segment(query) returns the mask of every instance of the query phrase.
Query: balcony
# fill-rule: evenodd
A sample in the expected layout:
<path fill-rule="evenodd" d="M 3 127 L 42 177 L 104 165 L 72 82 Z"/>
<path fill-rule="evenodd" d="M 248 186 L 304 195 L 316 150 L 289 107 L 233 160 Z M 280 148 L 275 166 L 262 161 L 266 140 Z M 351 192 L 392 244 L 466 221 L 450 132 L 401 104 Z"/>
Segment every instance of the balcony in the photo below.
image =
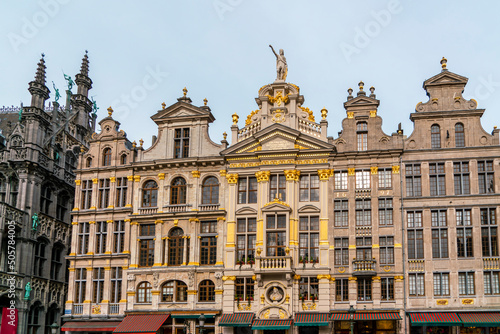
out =
<path fill-rule="evenodd" d="M 201 204 L 198 207 L 200 212 L 201 211 L 215 211 L 219 210 L 219 208 L 220 204 Z"/>
<path fill-rule="evenodd" d="M 275 257 L 256 257 L 256 271 L 279 273 L 284 272 L 291 271 L 291 256 L 277 256 Z"/>
<path fill-rule="evenodd" d="M 424 272 L 425 270 L 425 260 L 409 260 L 408 263 L 408 271 L 411 272 Z"/>
<path fill-rule="evenodd" d="M 78 304 L 73 304 L 72 309 L 72 315 L 82 315 L 83 313 L 83 308 L 84 304 L 80 304 L 82 303 Z"/>
<path fill-rule="evenodd" d="M 376 274 L 376 263 L 375 259 L 371 260 L 358 260 L 355 258 L 352 263 L 353 263 L 353 276 L 375 276 Z"/>
<path fill-rule="evenodd" d="M 496 257 L 494 258 L 483 258 L 483 270 L 496 270 L 500 269 L 500 258 Z"/>
<path fill-rule="evenodd" d="M 154 207 L 150 208 L 140 208 L 138 209 L 138 213 L 141 215 L 147 215 L 156 214 L 158 210 L 158 208 L 157 207 Z"/>
<path fill-rule="evenodd" d="M 109 305 L 109 309 L 108 313 L 111 314 L 119 314 L 119 305 L 120 307 L 119 303 L 110 303 Z"/>
<path fill-rule="evenodd" d="M 191 209 L 191 204 L 180 204 L 178 205 L 172 205 L 164 206 L 165 211 L 168 213 L 174 213 L 183 212 L 187 212 L 190 207 Z"/>

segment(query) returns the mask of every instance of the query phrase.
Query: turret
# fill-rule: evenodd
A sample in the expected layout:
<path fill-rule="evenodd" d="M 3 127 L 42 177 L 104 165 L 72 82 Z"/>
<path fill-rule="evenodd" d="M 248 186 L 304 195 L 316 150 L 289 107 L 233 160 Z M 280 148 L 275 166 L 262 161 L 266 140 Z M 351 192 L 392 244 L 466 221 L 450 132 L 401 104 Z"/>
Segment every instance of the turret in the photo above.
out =
<path fill-rule="evenodd" d="M 76 123 L 80 126 L 89 131 L 93 131 L 93 126 L 94 122 L 90 123 L 92 108 L 92 103 L 88 97 L 88 92 L 92 87 L 92 80 L 88 77 L 89 67 L 88 55 L 87 50 L 82 60 L 81 71 L 75 77 L 75 81 L 77 85 L 77 93 L 71 96 L 73 108 L 74 106 L 74 111 L 78 113 Z"/>
<path fill-rule="evenodd" d="M 46 69 L 44 58 L 44 54 L 42 54 L 42 57 L 39 62 L 35 77 L 35 80 L 29 83 L 29 91 L 32 96 L 31 106 L 39 109 L 44 110 L 44 106 L 45 102 L 49 97 L 50 90 L 45 86 L 46 78 L 45 68 Z"/>

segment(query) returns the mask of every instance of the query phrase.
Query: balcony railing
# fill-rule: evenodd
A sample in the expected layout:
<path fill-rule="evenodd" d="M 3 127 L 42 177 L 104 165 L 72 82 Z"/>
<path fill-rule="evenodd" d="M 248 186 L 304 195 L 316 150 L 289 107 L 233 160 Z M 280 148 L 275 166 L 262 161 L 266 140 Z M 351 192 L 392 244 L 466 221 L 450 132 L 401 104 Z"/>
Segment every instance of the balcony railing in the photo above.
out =
<path fill-rule="evenodd" d="M 199 211 L 215 211 L 219 210 L 219 208 L 220 204 L 201 204 L 197 207 L 199 207 Z"/>
<path fill-rule="evenodd" d="M 188 210 L 191 206 L 190 204 L 181 204 L 179 205 L 169 205 L 164 207 L 166 211 L 166 212 L 170 213 L 183 212 L 187 212 Z"/>
<path fill-rule="evenodd" d="M 500 258 L 496 257 L 494 258 L 483 258 L 483 269 L 486 270 L 496 270 L 500 269 Z"/>
<path fill-rule="evenodd" d="M 358 276 L 363 275 L 375 275 L 376 273 L 376 262 L 373 258 L 373 260 L 360 260 L 354 259 L 352 263 L 353 263 L 353 268 L 354 272 L 353 274 Z"/>
<path fill-rule="evenodd" d="M 72 314 L 75 315 L 79 315 L 83 314 L 83 308 L 84 304 L 73 304 L 72 309 Z"/>
<path fill-rule="evenodd" d="M 291 256 L 285 256 L 281 257 L 256 257 L 256 270 L 262 270 L 269 271 L 267 270 L 276 271 L 287 271 L 291 270 Z"/>
<path fill-rule="evenodd" d="M 321 127 L 319 124 L 304 120 L 299 119 L 298 123 L 298 127 L 299 131 L 313 136 L 320 137 L 321 135 Z"/>
<path fill-rule="evenodd" d="M 119 303 L 110 303 L 109 305 L 109 309 L 108 313 L 111 314 L 119 314 Z"/>
<path fill-rule="evenodd" d="M 408 271 L 413 272 L 421 272 L 425 271 L 425 260 L 409 260 L 408 263 Z"/>
<path fill-rule="evenodd" d="M 158 208 L 156 207 L 152 208 L 139 208 L 139 214 L 144 215 L 156 214 L 158 210 Z"/>

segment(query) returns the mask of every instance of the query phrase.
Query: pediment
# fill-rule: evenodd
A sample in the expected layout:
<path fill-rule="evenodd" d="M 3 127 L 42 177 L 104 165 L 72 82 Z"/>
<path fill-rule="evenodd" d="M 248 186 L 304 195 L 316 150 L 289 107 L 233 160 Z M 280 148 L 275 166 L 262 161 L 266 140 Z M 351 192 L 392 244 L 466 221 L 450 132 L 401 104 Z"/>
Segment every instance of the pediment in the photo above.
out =
<path fill-rule="evenodd" d="M 275 200 L 264 205 L 264 207 L 260 210 L 263 212 L 290 212 L 291 210 L 290 206 L 285 202 L 275 199 Z"/>
<path fill-rule="evenodd" d="M 209 118 L 211 122 L 215 119 L 209 110 L 205 110 L 199 107 L 194 106 L 189 103 L 183 102 L 178 102 L 165 109 L 159 111 L 154 115 L 150 118 L 155 122 L 160 123 L 164 120 L 171 120 L 177 118 L 185 119 L 186 118 Z"/>
<path fill-rule="evenodd" d="M 378 106 L 380 103 L 380 101 L 376 99 L 370 97 L 364 96 L 358 96 L 344 103 L 344 107 L 356 106 L 373 105 Z"/>
<path fill-rule="evenodd" d="M 428 79 L 424 82 L 424 88 L 427 86 L 433 85 L 454 84 L 461 84 L 465 85 L 468 81 L 468 78 L 465 77 L 448 71 L 444 71 Z"/>
<path fill-rule="evenodd" d="M 318 207 L 311 205 L 306 205 L 300 208 L 299 208 L 298 212 L 301 213 L 320 213 L 320 209 Z"/>
<path fill-rule="evenodd" d="M 237 215 L 256 215 L 258 213 L 257 210 L 254 209 L 250 207 L 244 207 L 239 209 L 234 213 Z"/>

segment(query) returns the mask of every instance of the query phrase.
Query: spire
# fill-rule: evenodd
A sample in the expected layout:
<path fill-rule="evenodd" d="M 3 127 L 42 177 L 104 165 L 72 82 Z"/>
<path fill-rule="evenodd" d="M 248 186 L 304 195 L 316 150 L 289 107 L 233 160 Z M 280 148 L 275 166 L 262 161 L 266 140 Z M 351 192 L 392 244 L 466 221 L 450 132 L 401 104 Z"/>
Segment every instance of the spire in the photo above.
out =
<path fill-rule="evenodd" d="M 85 54 L 82 60 L 82 62 L 80 74 L 84 75 L 84 76 L 88 77 L 89 71 L 88 50 L 85 50 Z"/>
<path fill-rule="evenodd" d="M 46 68 L 44 58 L 45 55 L 42 53 L 41 55 L 42 57 L 39 62 L 38 65 L 37 71 L 35 77 L 35 82 L 45 85 L 46 81 L 46 74 L 45 70 Z"/>
<path fill-rule="evenodd" d="M 82 96 L 88 97 L 88 92 L 92 87 L 92 80 L 88 77 L 89 72 L 89 68 L 88 51 L 85 51 L 85 54 L 82 60 L 81 71 L 75 77 L 75 81 L 78 87 L 77 94 L 84 95 Z"/>
<path fill-rule="evenodd" d="M 29 87 L 28 89 L 31 95 L 32 95 L 31 106 L 44 110 L 44 103 L 49 97 L 50 90 L 45 86 L 46 80 L 46 71 L 45 73 L 46 68 L 44 59 L 44 55 L 42 52 L 42 56 L 38 64 L 37 70 L 35 75 L 35 79 L 29 83 Z"/>

